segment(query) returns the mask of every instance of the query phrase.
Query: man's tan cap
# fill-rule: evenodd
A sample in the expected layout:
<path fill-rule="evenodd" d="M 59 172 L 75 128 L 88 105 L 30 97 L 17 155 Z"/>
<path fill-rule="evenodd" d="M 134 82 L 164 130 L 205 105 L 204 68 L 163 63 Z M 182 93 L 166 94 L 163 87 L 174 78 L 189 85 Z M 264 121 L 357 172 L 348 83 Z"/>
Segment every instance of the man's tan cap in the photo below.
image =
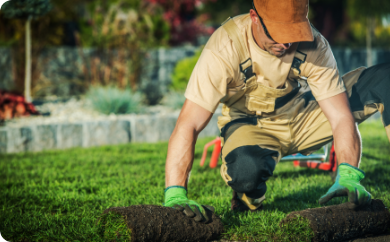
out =
<path fill-rule="evenodd" d="M 313 41 L 314 39 L 309 21 L 307 17 L 309 8 L 309 0 L 253 0 L 257 12 L 263 20 L 264 24 L 273 40 L 279 43 L 287 43 L 307 41 Z"/>

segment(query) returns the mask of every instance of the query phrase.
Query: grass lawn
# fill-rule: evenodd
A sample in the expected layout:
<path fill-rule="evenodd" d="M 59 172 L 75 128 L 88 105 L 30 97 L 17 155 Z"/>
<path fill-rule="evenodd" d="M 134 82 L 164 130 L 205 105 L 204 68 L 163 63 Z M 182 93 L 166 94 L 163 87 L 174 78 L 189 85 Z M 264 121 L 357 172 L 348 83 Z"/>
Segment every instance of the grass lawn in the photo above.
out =
<path fill-rule="evenodd" d="M 164 168 L 167 149 L 167 142 L 155 144 L 131 144 L 84 149 L 79 148 L 62 151 L 0 155 L 0 232 L 5 239 L 15 241 L 103 241 L 98 235 L 95 222 L 104 209 L 115 206 L 126 206 L 138 204 L 162 204 L 164 187 Z M 283 162 L 278 165 L 273 177 L 267 182 L 268 189 L 263 211 L 254 214 L 248 213 L 232 213 L 230 209 L 231 189 L 225 185 L 219 173 L 219 169 L 211 169 L 207 166 L 200 168 L 199 163 L 204 145 L 212 139 L 200 139 L 196 146 L 195 160 L 189 184 L 189 198 L 204 204 L 213 205 L 222 219 L 226 229 L 223 239 L 233 240 L 270 241 L 290 240 L 293 236 L 297 241 L 310 240 L 310 232 L 304 223 L 296 227 L 282 230 L 277 225 L 289 212 L 308 208 L 319 207 L 318 200 L 332 184 L 329 174 L 325 171 L 303 168 L 295 168 L 291 162 Z M 382 199 L 388 208 L 390 204 L 390 147 L 381 121 L 368 121 L 360 126 L 363 142 L 363 155 L 361 167 L 367 174 L 362 183 L 374 198 Z M 335 204 L 346 200 L 338 198 L 330 204 Z"/>

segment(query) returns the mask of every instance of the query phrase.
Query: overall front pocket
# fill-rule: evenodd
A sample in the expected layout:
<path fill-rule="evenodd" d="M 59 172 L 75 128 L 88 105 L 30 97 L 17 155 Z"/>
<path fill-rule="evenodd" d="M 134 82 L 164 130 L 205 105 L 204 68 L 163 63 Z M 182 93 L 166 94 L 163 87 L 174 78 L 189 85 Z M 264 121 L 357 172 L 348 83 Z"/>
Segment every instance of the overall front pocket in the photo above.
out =
<path fill-rule="evenodd" d="M 248 94 L 246 94 L 246 107 L 249 111 L 256 112 L 267 112 L 265 113 L 273 112 L 275 108 L 275 98 L 262 98 Z"/>

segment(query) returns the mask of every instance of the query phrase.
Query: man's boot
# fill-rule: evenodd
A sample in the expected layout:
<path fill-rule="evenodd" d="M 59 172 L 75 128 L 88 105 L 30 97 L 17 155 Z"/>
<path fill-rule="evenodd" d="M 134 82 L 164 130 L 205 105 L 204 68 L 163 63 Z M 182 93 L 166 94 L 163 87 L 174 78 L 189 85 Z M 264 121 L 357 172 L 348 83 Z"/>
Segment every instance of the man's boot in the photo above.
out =
<path fill-rule="evenodd" d="M 262 205 L 256 209 L 255 210 L 251 210 L 250 208 L 246 206 L 244 202 L 241 201 L 238 197 L 238 196 L 237 192 L 233 191 L 233 196 L 231 200 L 231 211 L 238 212 L 246 212 L 244 211 L 256 212 L 260 211 L 263 209 L 263 205 Z"/>

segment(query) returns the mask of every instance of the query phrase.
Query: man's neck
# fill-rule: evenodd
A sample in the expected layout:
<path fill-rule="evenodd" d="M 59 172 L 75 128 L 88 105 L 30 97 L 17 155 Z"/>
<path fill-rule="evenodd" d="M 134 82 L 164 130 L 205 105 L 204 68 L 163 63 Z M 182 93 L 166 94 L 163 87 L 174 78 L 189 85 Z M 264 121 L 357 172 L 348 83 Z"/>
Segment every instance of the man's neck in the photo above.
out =
<path fill-rule="evenodd" d="M 259 36 L 258 31 L 255 27 L 253 23 L 251 24 L 252 32 L 252 36 L 255 42 L 259 47 L 260 48 L 263 50 L 265 50 L 264 46 L 262 45 L 260 40 L 254 36 Z"/>

